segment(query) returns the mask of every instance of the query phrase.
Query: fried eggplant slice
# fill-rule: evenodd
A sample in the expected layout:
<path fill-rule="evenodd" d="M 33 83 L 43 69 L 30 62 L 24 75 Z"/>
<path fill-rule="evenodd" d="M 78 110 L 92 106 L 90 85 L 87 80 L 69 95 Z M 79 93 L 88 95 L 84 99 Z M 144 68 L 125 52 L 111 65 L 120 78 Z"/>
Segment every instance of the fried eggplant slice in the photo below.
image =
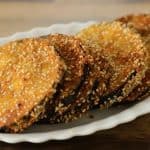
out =
<path fill-rule="evenodd" d="M 54 96 L 54 100 L 52 105 L 53 107 L 50 106 L 47 110 L 48 112 L 48 116 L 49 120 L 56 120 L 56 122 L 60 122 L 55 119 L 57 115 L 58 116 L 63 115 L 66 111 L 70 110 L 70 109 L 74 103 L 79 104 L 77 103 L 82 103 L 83 99 L 81 99 L 77 100 L 76 98 L 85 79 L 85 75 L 84 71 L 87 61 L 87 59 L 84 51 L 81 45 L 81 42 L 77 39 L 72 36 L 70 36 L 59 34 L 56 34 L 52 35 L 48 35 L 40 38 L 48 39 L 49 40 L 49 44 L 54 46 L 56 50 L 59 55 L 64 61 L 67 67 L 62 81 L 59 85 L 56 93 Z"/>
<path fill-rule="evenodd" d="M 146 36 L 150 34 L 150 14 L 141 14 L 137 15 L 130 15 L 124 16 L 116 20 L 126 24 L 130 27 L 134 29 L 137 29 L 135 30 L 143 36 Z"/>
<path fill-rule="evenodd" d="M 116 21 L 112 22 L 92 25 L 87 28 L 80 31 L 77 35 L 82 41 L 83 43 L 89 47 L 92 47 L 94 51 L 99 51 L 104 58 L 108 61 L 113 68 L 114 72 L 111 77 L 108 84 L 108 88 L 106 93 L 107 94 L 101 97 L 100 95 L 100 106 L 107 106 L 111 105 L 115 102 L 119 102 L 131 92 L 135 86 L 136 86 L 140 83 L 143 76 L 144 76 L 147 64 L 147 53 L 144 47 L 144 45 L 139 35 L 135 32 L 129 28 L 119 22 Z M 97 94 L 99 94 L 98 91 Z"/>
<path fill-rule="evenodd" d="M 144 98 L 149 96 L 150 94 L 150 14 L 141 14 L 137 15 L 130 15 L 119 18 L 118 21 L 119 21 L 125 24 L 131 28 L 135 29 L 141 36 L 144 43 L 145 43 L 146 49 L 148 53 L 148 68 L 145 74 L 145 76 L 142 80 L 142 83 L 137 86 L 129 95 L 128 97 L 123 100 L 126 101 L 142 100 L 144 96 Z"/>
<path fill-rule="evenodd" d="M 93 89 L 96 79 L 99 84 L 98 88 L 97 88 L 101 94 L 103 94 L 106 88 L 104 82 L 107 82 L 108 76 L 110 76 L 110 73 L 106 75 L 106 71 L 108 72 L 112 69 L 108 69 L 109 66 L 106 60 L 99 55 L 99 57 L 94 57 L 84 49 L 87 47 L 84 47 L 80 40 L 72 36 L 68 36 L 62 35 L 56 34 L 58 35 L 51 35 L 46 37 L 50 40 L 50 45 L 54 45 L 57 51 L 64 60 L 69 69 L 68 73 L 66 73 L 64 77 L 64 81 L 61 83 L 64 85 L 60 85 L 58 91 L 55 95 L 54 98 L 53 111 L 48 109 L 49 114 L 48 117 L 51 123 L 68 122 L 76 119 L 82 116 L 82 114 L 89 110 L 90 106 L 91 106 L 88 98 L 90 95 Z M 66 92 L 65 96 L 63 95 L 66 90 L 66 88 L 71 88 Z M 65 78 L 69 79 L 71 80 L 65 80 Z M 78 60 L 82 58 L 82 61 Z M 83 72 L 80 75 L 79 72 Z M 94 106 L 94 101 L 93 104 Z"/>
<path fill-rule="evenodd" d="M 56 86 L 61 79 L 64 73 L 65 65 L 63 61 L 54 49 L 54 47 L 49 45 L 49 41 L 45 39 L 28 38 L 30 39 L 25 39 L 11 42 L 0 47 L 0 107 L 0 128 L 8 132 L 21 132 L 25 129 L 44 116 L 45 108 L 47 102 L 52 100 L 52 97 L 56 90 Z"/>
<path fill-rule="evenodd" d="M 96 97 L 91 97 L 91 94 L 92 96 L 95 89 L 98 93 L 99 91 L 99 95 L 103 95 L 106 91 L 107 87 L 107 83 L 111 75 L 111 68 L 107 61 L 99 55 L 90 55 L 90 53 L 87 53 L 87 56 L 91 57 L 89 58 L 90 60 L 86 67 L 84 71 L 84 76 L 82 79 L 82 84 L 80 84 L 80 88 L 79 91 L 74 98 L 76 103 L 68 103 L 72 105 L 70 105 L 69 109 L 60 115 L 55 115 L 55 117 L 53 118 L 51 118 L 51 123 L 65 122 L 69 122 L 75 120 L 80 117 L 82 116 L 82 114 L 87 112 L 87 110 L 91 109 L 99 103 L 99 99 Z"/>

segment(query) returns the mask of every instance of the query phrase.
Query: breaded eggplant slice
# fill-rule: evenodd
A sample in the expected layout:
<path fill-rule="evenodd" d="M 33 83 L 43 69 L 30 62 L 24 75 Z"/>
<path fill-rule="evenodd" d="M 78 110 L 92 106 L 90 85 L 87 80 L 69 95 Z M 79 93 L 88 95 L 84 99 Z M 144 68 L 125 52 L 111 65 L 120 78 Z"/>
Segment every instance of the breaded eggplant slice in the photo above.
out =
<path fill-rule="evenodd" d="M 114 72 L 108 84 L 108 88 L 105 96 L 101 97 L 100 95 L 100 106 L 107 106 L 111 105 L 115 102 L 119 102 L 131 92 L 135 86 L 136 86 L 140 83 L 143 76 L 144 76 L 147 64 L 147 53 L 144 47 L 144 45 L 139 35 L 129 28 L 124 25 L 123 26 L 120 22 L 114 21 L 114 22 L 98 24 L 91 25 L 91 26 L 87 28 L 80 31 L 77 35 L 82 41 L 86 46 L 92 47 L 94 51 L 99 51 L 104 58 L 108 61 L 113 68 Z"/>
<path fill-rule="evenodd" d="M 130 27 L 134 29 L 137 29 L 135 30 L 143 36 L 146 36 L 150 34 L 150 14 L 141 14 L 137 15 L 130 15 L 124 16 L 116 20 L 126 24 Z"/>
<path fill-rule="evenodd" d="M 50 103 L 50 107 L 46 110 L 48 111 L 48 116 L 49 120 L 55 120 L 56 116 L 58 116 L 62 115 L 71 108 L 73 104 L 76 105 L 83 102 L 84 101 L 84 97 L 79 99 L 76 99 L 77 96 L 81 88 L 81 87 L 84 83 L 85 78 L 86 74 L 85 73 L 88 68 L 86 67 L 87 63 L 87 56 L 86 56 L 81 44 L 80 40 L 72 36 L 70 36 L 59 34 L 56 34 L 52 35 L 48 35 L 40 38 L 48 39 L 49 40 L 49 44 L 54 46 L 56 50 L 59 55 L 64 61 L 67 67 L 62 81 L 59 85 L 56 93 L 54 96 L 54 100 L 52 106 Z M 59 119 L 58 121 L 55 122 L 59 122 Z"/>
<path fill-rule="evenodd" d="M 49 41 L 45 39 L 28 38 L 30 39 L 25 39 L 11 42 L 0 47 L 0 91 L 0 128 L 8 132 L 21 132 L 28 127 L 38 120 L 43 117 L 45 110 L 45 106 L 51 99 L 56 90 L 56 86 L 61 79 L 65 68 L 65 64 L 54 49 L 54 47 L 49 45 Z"/>
<path fill-rule="evenodd" d="M 106 91 L 107 87 L 106 87 L 112 72 L 111 68 L 107 61 L 99 55 L 98 54 L 94 54 L 90 55 L 90 53 L 87 53 L 87 56 L 89 56 L 89 63 L 84 71 L 84 78 L 82 78 L 82 84 L 80 84 L 80 88 L 78 93 L 77 94 L 74 98 L 74 102 L 73 102 L 66 100 L 66 103 L 64 100 L 64 104 L 70 105 L 65 112 L 64 112 L 60 115 L 56 115 L 52 118 L 50 118 L 51 122 L 51 123 L 68 122 L 75 120 L 80 117 L 82 116 L 82 114 L 87 112 L 87 110 L 91 109 L 96 105 L 99 103 L 99 99 L 95 96 L 96 97 L 91 96 L 95 93 L 92 92 L 99 92 L 99 96 L 104 94 Z"/>
<path fill-rule="evenodd" d="M 111 75 L 105 72 L 110 72 L 111 69 L 108 69 L 109 66 L 106 60 L 99 55 L 99 57 L 94 57 L 89 53 L 87 53 L 87 51 L 83 45 L 80 40 L 72 36 L 58 35 L 51 35 L 46 37 L 50 40 L 50 45 L 54 45 L 57 51 L 60 55 L 67 63 L 67 64 L 70 74 L 65 73 L 64 79 L 68 78 L 72 80 L 64 80 L 64 82 L 62 82 L 63 86 L 60 85 L 57 93 L 55 94 L 53 103 L 54 102 L 53 106 L 54 110 L 52 110 L 48 109 L 49 114 L 48 116 L 50 123 L 68 122 L 76 119 L 82 116 L 82 114 L 86 112 L 90 107 L 91 106 L 89 103 L 88 98 L 92 92 L 92 91 L 95 86 L 95 82 L 99 83 L 99 87 L 98 90 L 103 94 L 106 88 L 104 82 L 108 82 L 108 76 L 110 76 Z M 73 94 L 69 90 L 68 96 L 62 99 L 61 95 L 63 95 L 63 91 L 67 88 L 73 87 L 75 86 L 74 90 L 75 89 Z M 75 77 L 79 74 L 76 72 L 80 72 L 83 71 L 83 74 L 77 78 Z M 77 60 L 79 59 L 83 59 L 84 56 L 85 62 Z M 81 68 L 81 63 L 78 62 L 82 62 L 85 68 Z M 75 64 L 75 68 L 71 67 L 69 66 L 74 66 Z M 62 87 L 66 87 L 63 90 Z"/>
<path fill-rule="evenodd" d="M 142 14 L 138 15 L 130 15 L 119 18 L 118 21 L 120 21 L 125 24 L 129 26 L 129 27 L 134 29 L 141 35 L 142 39 L 144 42 L 146 46 L 146 49 L 148 53 L 148 68 L 145 74 L 145 76 L 142 80 L 142 83 L 137 86 L 129 95 L 128 97 L 124 99 L 124 101 L 128 101 L 141 100 L 146 97 L 150 95 L 150 14 Z"/>

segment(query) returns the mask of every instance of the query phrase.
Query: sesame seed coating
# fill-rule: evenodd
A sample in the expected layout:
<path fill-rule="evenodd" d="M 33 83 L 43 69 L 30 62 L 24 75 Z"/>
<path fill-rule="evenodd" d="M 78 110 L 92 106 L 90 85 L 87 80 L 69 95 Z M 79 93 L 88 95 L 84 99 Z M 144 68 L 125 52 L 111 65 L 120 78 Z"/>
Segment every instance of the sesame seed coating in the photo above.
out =
<path fill-rule="evenodd" d="M 111 77 L 114 72 L 113 68 L 112 67 L 104 57 L 102 57 L 101 53 L 98 51 L 94 51 L 92 47 L 88 47 L 83 44 L 84 48 L 85 49 L 87 53 L 92 59 L 90 62 L 90 69 L 87 82 L 92 85 L 92 89 L 88 96 L 88 108 L 92 109 L 92 108 L 98 104 L 99 104 L 100 99 L 99 97 L 105 94 L 108 88 L 107 88 L 109 81 Z M 81 107 L 81 108 L 84 107 L 84 103 Z"/>
<path fill-rule="evenodd" d="M 130 27 L 134 29 L 137 29 L 135 30 L 143 36 L 147 36 L 146 35 L 150 34 L 150 14 L 140 14 L 136 15 L 130 15 L 124 16 L 116 20 L 122 22 L 126 24 Z"/>
<path fill-rule="evenodd" d="M 110 77 L 111 74 L 110 73 L 111 69 L 109 65 L 106 60 L 99 55 L 96 55 L 100 57 L 94 57 L 95 54 L 90 55 L 89 50 L 85 50 L 87 51 L 87 54 L 86 54 L 89 58 L 89 62 L 85 68 L 85 73 L 84 77 L 82 81 L 83 82 L 81 86 L 79 91 L 75 97 L 75 102 L 69 104 L 66 111 L 60 115 L 55 115 L 55 117 L 54 118 L 50 118 L 52 124 L 53 123 L 66 122 L 66 123 L 77 119 L 82 116 L 82 114 L 87 112 L 87 110 L 92 109 L 99 101 L 99 100 L 93 92 L 97 92 L 99 93 L 98 96 L 103 95 L 106 91 L 106 86 L 107 82 Z M 84 47 L 84 49 L 87 49 L 87 47 Z M 62 107 L 60 106 L 61 107 L 57 109 L 59 109 Z M 95 86 L 96 83 L 96 88 Z"/>
<path fill-rule="evenodd" d="M 71 95 L 74 94 L 74 91 L 79 84 L 80 82 L 81 77 L 83 74 L 83 69 L 86 62 L 85 54 L 82 47 L 81 46 L 81 42 L 77 39 L 72 36 L 69 36 L 60 34 L 56 34 L 54 35 L 50 35 L 43 37 L 49 40 L 49 44 L 54 46 L 56 50 L 60 56 L 64 61 L 67 67 L 65 75 L 63 81 L 63 86 L 61 89 L 60 98 L 64 99 L 66 97 L 71 94 Z"/>
<path fill-rule="evenodd" d="M 131 28 L 135 29 L 141 36 L 142 39 L 145 44 L 147 52 L 148 52 L 148 67 L 144 77 L 142 80 L 142 83 L 141 83 L 130 93 L 128 97 L 123 100 L 126 101 L 131 101 L 143 99 L 143 97 L 149 96 L 150 94 L 150 14 L 141 14 L 137 15 L 130 15 L 119 18 L 118 21 L 119 21 L 125 24 Z"/>
<path fill-rule="evenodd" d="M 84 75 L 82 76 L 80 84 L 77 89 L 74 95 L 71 95 L 66 99 L 62 102 L 55 106 L 55 113 L 54 113 L 50 116 L 49 117 L 49 122 L 53 124 L 53 123 L 68 122 L 72 121 L 81 117 L 83 113 L 84 113 L 82 108 L 80 109 L 77 108 L 80 106 L 84 103 L 87 105 L 85 106 L 88 107 L 87 102 L 87 97 L 89 92 L 90 92 L 92 85 L 87 82 L 87 80 L 89 72 L 89 67 L 87 66 L 85 66 L 84 71 Z M 85 110 L 85 112 L 89 109 L 87 108 Z"/>
<path fill-rule="evenodd" d="M 80 40 L 72 36 L 69 36 L 60 34 L 57 34 L 53 35 L 48 35 L 40 38 L 44 38 L 49 40 L 49 44 L 54 46 L 56 50 L 65 63 L 67 68 L 62 81 L 59 85 L 56 93 L 54 96 L 53 104 L 51 105 L 50 103 L 50 106 L 48 110 L 48 118 L 53 121 L 54 119 L 56 123 L 57 122 L 60 122 L 60 120 L 56 120 L 56 116 L 63 116 L 63 115 L 66 111 L 69 112 L 71 106 L 73 112 L 74 105 L 76 105 L 78 103 L 82 103 L 84 97 L 78 99 L 76 98 L 78 94 L 83 83 L 82 79 L 84 75 L 84 69 L 85 65 L 87 62 L 87 58 L 81 44 Z"/>
<path fill-rule="evenodd" d="M 79 118 L 90 109 L 95 109 L 100 107 L 101 109 L 110 107 L 115 103 L 126 102 L 138 100 L 142 100 L 150 95 L 150 14 L 141 14 L 137 15 L 132 15 L 124 16 L 111 22 L 106 22 L 99 24 L 95 24 L 81 30 L 78 34 L 74 36 L 59 34 L 52 34 L 35 38 L 30 38 L 14 41 L 1 46 L 0 47 L 0 127 L 0 131 L 14 133 L 22 132 L 34 123 L 39 122 L 54 124 L 55 123 L 67 123 Z"/>
<path fill-rule="evenodd" d="M 43 111 L 45 104 L 52 96 L 55 93 L 56 85 L 60 80 L 63 74 L 64 63 L 55 51 L 53 46 L 50 46 L 48 40 L 31 38 L 29 39 L 25 39 L 11 42 L 0 47 L 0 88 L 1 86 L 0 93 L 0 128 L 10 129 L 12 133 L 13 132 L 17 132 L 22 131 L 37 120 L 40 115 Z M 31 117 L 24 125 L 22 119 L 27 116 Z M 43 100 L 43 107 L 39 105 Z M 33 111 L 39 113 L 33 113 L 32 109 Z M 14 123 L 16 127 L 13 128 Z"/>
<path fill-rule="evenodd" d="M 124 82 L 128 81 L 124 86 L 120 95 L 117 97 L 114 96 L 113 100 L 116 101 L 121 101 L 124 97 L 130 93 L 135 86 L 141 82 L 141 80 L 145 73 L 146 68 L 147 54 L 146 49 L 145 51 L 144 45 L 139 35 L 129 28 L 124 25 L 123 26 L 120 22 L 114 21 L 114 22 L 98 24 L 91 25 L 91 26 L 79 32 L 77 35 L 83 42 L 85 44 L 88 46 L 92 47 L 94 51 L 99 51 L 104 58 L 108 61 L 113 68 L 114 72 L 112 75 L 111 79 L 109 81 L 109 85 L 107 90 L 106 95 L 108 95 L 121 86 Z M 134 79 L 133 76 L 129 81 L 128 79 L 132 73 L 135 73 Z M 108 97 L 106 101 L 110 98 Z"/>

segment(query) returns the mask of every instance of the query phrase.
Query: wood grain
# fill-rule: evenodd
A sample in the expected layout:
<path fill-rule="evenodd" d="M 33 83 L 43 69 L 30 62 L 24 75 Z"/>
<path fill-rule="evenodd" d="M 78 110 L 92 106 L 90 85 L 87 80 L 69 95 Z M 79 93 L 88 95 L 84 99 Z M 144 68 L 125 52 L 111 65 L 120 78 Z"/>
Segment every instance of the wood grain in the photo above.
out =
<path fill-rule="evenodd" d="M 79 21 L 98 20 L 100 21 L 105 20 L 109 20 L 121 16 L 125 14 L 134 13 L 150 13 L 150 0 L 42 0 L 0 0 L 0 37 L 9 35 L 15 32 L 21 31 L 28 30 L 34 27 L 43 26 L 48 26 L 54 23 L 65 23 L 73 21 Z M 103 149 L 101 150 L 110 149 L 122 149 L 120 150 L 126 149 L 139 150 L 141 149 L 146 150 L 150 150 L 150 114 L 144 116 L 137 119 L 130 123 L 124 124 L 112 129 L 96 133 L 92 135 L 83 137 L 76 137 L 69 140 L 63 141 L 55 141 L 49 142 L 42 144 L 30 144 L 26 143 L 16 144 L 13 145 L 0 142 L 0 150 L 23 150 L 27 149 L 38 150 L 47 150 L 51 149 L 53 150 L 86 149 L 92 149 L 96 150 Z"/>

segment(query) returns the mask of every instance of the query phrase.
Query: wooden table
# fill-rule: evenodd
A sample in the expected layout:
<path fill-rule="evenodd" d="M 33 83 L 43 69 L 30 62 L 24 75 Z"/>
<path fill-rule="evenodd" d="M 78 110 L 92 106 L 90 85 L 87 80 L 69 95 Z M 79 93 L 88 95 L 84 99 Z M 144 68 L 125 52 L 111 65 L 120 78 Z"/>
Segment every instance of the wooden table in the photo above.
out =
<path fill-rule="evenodd" d="M 34 27 L 41 26 L 48 26 L 54 23 L 61 23 L 74 21 L 78 21 L 99 20 L 99 21 L 112 19 L 123 15 L 131 13 L 150 12 L 150 0 L 42 0 L 19 0 L 0 0 L 0 36 L 6 36 L 18 31 L 28 30 Z M 55 150 L 62 149 L 60 150 L 77 149 L 92 149 L 96 150 L 103 149 L 101 150 L 110 149 L 137 149 L 150 150 L 150 114 L 149 114 L 135 120 L 135 121 L 117 127 L 106 131 L 98 132 L 92 135 L 84 137 L 76 137 L 72 139 L 64 141 L 53 141 L 42 144 L 31 144 L 27 143 L 15 144 L 13 145 L 0 142 L 0 150 L 23 150 L 27 149 L 38 150 L 50 149 Z"/>

